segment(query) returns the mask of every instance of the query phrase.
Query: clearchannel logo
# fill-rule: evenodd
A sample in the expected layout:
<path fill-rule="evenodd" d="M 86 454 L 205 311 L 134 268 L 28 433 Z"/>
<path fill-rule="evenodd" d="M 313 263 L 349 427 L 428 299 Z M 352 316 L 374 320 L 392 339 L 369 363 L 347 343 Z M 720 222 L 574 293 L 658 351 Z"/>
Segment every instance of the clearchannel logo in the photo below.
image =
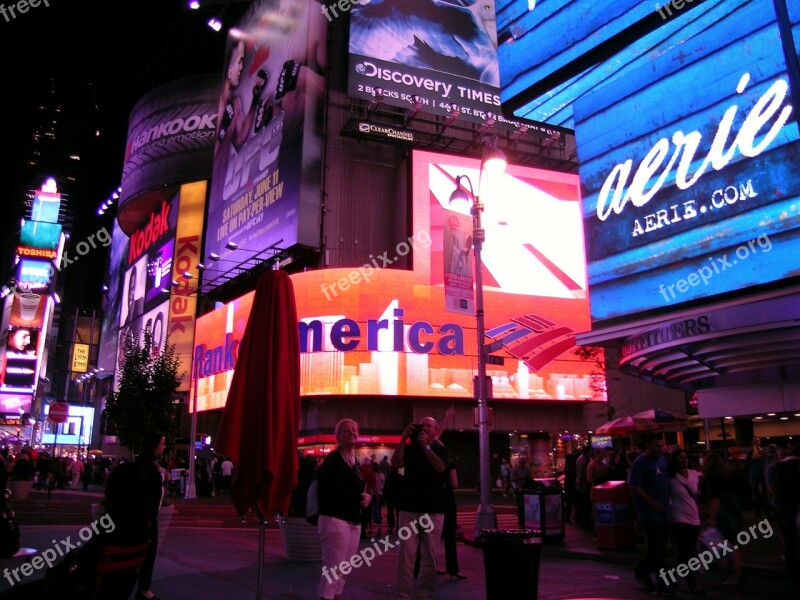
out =
<path fill-rule="evenodd" d="M 413 132 L 399 131 L 390 127 L 379 126 L 368 122 L 360 122 L 358 126 L 359 132 L 367 134 L 380 135 L 404 141 L 414 142 Z"/>

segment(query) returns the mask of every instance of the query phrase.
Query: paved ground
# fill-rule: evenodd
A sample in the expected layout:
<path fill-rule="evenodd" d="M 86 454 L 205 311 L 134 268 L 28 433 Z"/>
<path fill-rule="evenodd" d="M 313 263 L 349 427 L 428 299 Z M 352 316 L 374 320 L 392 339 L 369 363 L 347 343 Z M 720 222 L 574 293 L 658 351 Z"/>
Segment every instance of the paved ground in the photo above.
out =
<path fill-rule="evenodd" d="M 228 600 L 255 597 L 257 573 L 258 530 L 256 520 L 250 515 L 243 524 L 231 507 L 229 498 L 222 497 L 191 500 L 175 499 L 176 515 L 166 534 L 155 569 L 154 590 L 166 600 Z M 539 572 L 538 597 L 547 600 L 562 600 L 583 598 L 642 599 L 651 597 L 637 589 L 630 570 L 641 551 L 598 551 L 590 535 L 569 524 L 564 544 L 542 545 L 542 562 Z M 60 491 L 50 501 L 35 491 L 28 500 L 13 502 L 22 527 L 23 545 L 42 551 L 70 535 L 74 541 L 81 527 L 90 521 L 89 505 L 100 497 L 99 490 L 89 493 Z M 729 574 L 719 569 L 704 575 L 702 581 L 709 591 L 708 598 L 789 600 L 800 598 L 800 589 L 789 587 L 781 570 L 775 534 L 771 539 L 754 542 L 745 549 L 747 563 L 758 566 L 744 588 L 732 589 L 721 585 Z M 266 531 L 264 598 L 280 600 L 313 599 L 321 567 L 319 562 L 304 563 L 285 560 L 279 531 L 271 527 Z M 390 550 L 377 558 L 371 567 L 361 567 L 350 576 L 344 596 L 355 600 L 389 600 L 395 597 L 396 550 Z M 451 582 L 442 576 L 435 599 L 487 599 L 483 549 L 460 543 L 458 549 L 462 572 L 468 576 L 467 580 Z M 501 496 L 496 501 L 501 524 L 513 522 L 513 507 Z M 471 493 L 461 495 L 461 524 L 469 526 L 472 522 Z M 14 568 L 14 561 L 0 561 L 0 568 Z M 0 592 L 10 587 L 7 580 L 0 577 Z M 505 593 L 503 600 L 521 595 Z M 507 568 L 504 574 L 510 578 L 514 574 Z"/>

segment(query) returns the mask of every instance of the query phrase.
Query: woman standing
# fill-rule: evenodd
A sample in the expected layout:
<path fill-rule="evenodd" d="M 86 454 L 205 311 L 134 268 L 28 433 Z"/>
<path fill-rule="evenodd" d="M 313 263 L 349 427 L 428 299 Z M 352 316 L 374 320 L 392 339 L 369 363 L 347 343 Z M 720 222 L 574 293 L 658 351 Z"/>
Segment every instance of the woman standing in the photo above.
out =
<path fill-rule="evenodd" d="M 163 479 L 158 461 L 166 447 L 166 440 L 164 432 L 154 431 L 144 435 L 141 446 L 141 452 L 137 457 L 135 462 L 143 469 L 147 481 L 148 515 L 150 523 L 149 532 L 149 537 L 151 541 L 145 561 L 140 569 L 138 577 L 138 589 L 135 600 L 160 600 L 151 590 L 153 570 L 157 552 L 158 528 L 158 513 L 160 509 L 163 496 Z"/>
<path fill-rule="evenodd" d="M 371 495 L 364 492 L 365 483 L 353 452 L 358 436 L 358 425 L 353 419 L 341 419 L 334 428 L 338 447 L 327 456 L 317 472 L 319 511 L 318 530 L 321 542 L 322 558 L 324 565 L 318 587 L 318 595 L 324 600 L 340 600 L 345 582 L 344 575 L 334 573 L 334 569 L 357 553 L 361 529 L 361 510 L 371 504 Z"/>
<path fill-rule="evenodd" d="M 700 519 L 698 507 L 698 489 L 699 477 L 697 472 L 688 468 L 689 462 L 688 454 L 682 449 L 673 453 L 670 459 L 669 469 L 670 473 L 669 487 L 670 501 L 670 520 L 672 524 L 672 530 L 677 546 L 678 551 L 677 564 L 686 564 L 695 555 L 700 526 Z M 690 571 L 686 578 L 691 593 L 697 596 L 706 592 L 697 586 L 694 571 Z"/>

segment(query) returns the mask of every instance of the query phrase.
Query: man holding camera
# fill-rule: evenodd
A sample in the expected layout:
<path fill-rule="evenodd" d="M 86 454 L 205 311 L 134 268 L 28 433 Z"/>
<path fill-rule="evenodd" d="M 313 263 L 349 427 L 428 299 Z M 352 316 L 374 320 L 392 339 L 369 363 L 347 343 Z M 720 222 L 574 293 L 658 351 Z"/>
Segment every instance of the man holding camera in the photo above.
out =
<path fill-rule="evenodd" d="M 419 424 L 410 424 L 405 428 L 399 444 L 391 458 L 391 467 L 406 467 L 400 506 L 398 532 L 405 527 L 407 539 L 400 538 L 397 576 L 398 580 L 398 595 L 401 600 L 425 600 L 433 596 L 436 576 L 436 553 L 442 533 L 445 508 L 444 488 L 442 475 L 449 460 L 446 448 L 436 438 L 436 421 L 430 417 L 424 417 Z M 418 526 L 419 518 L 427 514 L 434 527 L 427 532 Z M 418 548 L 420 552 L 420 564 L 415 593 L 414 584 L 414 569 Z"/>

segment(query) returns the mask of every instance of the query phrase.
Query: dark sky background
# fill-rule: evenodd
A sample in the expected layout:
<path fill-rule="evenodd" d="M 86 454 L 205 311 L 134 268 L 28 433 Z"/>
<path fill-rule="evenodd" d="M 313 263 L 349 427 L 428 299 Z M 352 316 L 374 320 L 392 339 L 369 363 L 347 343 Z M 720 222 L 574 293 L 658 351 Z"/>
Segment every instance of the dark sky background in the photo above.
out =
<path fill-rule="evenodd" d="M 86 157 L 89 184 L 83 197 L 70 196 L 70 206 L 75 211 L 75 232 L 95 232 L 105 225 L 111 232 L 112 216 L 98 217 L 95 210 L 120 182 L 129 114 L 136 101 L 156 84 L 199 72 L 220 72 L 224 54 L 225 30 L 217 34 L 204 24 L 213 13 L 225 8 L 223 17 L 228 25 L 247 8 L 248 2 L 218 3 L 198 11 L 187 10 L 185 0 L 138 0 L 131 2 L 108 0 L 49 0 L 49 7 L 42 4 L 7 21 L 0 14 L 0 71 L 3 83 L 1 96 L 3 120 L 1 193 L 3 230 L 12 234 L 19 217 L 13 210 L 21 205 L 25 186 L 18 180 L 19 164 L 25 155 L 32 128 L 32 114 L 41 82 L 52 76 L 59 80 L 91 82 L 95 85 L 97 104 L 97 125 L 100 133 L 93 153 Z M 83 280 L 72 301 L 87 306 L 98 304 L 104 260 L 99 251 L 69 278 Z M 2 256 L 5 265 L 14 257 Z M 163 61 L 165 54 L 174 57 L 171 61 Z"/>

